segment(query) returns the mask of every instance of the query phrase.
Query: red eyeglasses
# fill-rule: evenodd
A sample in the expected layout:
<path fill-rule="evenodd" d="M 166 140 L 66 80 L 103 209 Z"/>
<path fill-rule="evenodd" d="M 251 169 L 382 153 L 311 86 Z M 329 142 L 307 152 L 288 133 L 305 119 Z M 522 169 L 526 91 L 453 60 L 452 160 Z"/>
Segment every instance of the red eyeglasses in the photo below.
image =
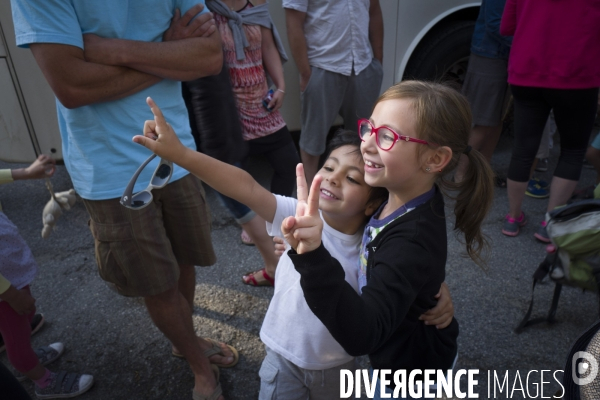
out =
<path fill-rule="evenodd" d="M 384 126 L 376 128 L 372 125 L 368 119 L 360 119 L 358 122 L 358 135 L 364 143 L 366 137 L 375 133 L 377 146 L 382 150 L 387 151 L 391 149 L 397 141 L 413 142 L 427 145 L 431 144 L 424 140 L 409 137 L 409 136 L 400 135 L 390 128 Z"/>

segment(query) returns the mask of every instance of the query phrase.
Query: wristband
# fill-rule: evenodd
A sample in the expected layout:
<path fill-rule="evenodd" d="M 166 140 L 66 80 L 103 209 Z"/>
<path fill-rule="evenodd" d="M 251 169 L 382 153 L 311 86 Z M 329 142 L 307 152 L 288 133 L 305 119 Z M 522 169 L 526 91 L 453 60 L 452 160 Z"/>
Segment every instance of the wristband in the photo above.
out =
<path fill-rule="evenodd" d="M 285 94 L 285 91 L 281 89 L 278 88 L 277 91 Z"/>

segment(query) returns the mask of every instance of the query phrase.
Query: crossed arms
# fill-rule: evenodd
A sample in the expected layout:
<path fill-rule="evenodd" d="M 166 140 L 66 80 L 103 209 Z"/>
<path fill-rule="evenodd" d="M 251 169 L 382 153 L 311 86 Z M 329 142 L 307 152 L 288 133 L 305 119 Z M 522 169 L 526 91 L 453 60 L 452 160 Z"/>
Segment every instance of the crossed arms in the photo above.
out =
<path fill-rule="evenodd" d="M 119 39 L 109 39 L 90 34 L 84 35 L 84 49 L 69 45 L 45 43 L 38 43 L 29 45 L 33 55 L 58 99 L 66 108 L 75 108 L 96 103 L 121 99 L 153 85 L 163 79 L 181 80 L 191 80 L 206 76 L 217 74 L 222 68 L 222 52 L 220 39 L 210 12 L 193 19 L 204 7 L 199 3 L 181 17 L 177 9 L 168 30 L 163 34 L 163 42 L 147 42 Z"/>

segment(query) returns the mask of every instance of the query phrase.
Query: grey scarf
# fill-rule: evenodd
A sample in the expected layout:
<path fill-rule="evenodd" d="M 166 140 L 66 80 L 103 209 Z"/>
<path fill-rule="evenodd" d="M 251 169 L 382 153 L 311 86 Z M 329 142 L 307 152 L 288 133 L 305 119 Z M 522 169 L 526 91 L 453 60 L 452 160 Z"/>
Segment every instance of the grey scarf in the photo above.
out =
<path fill-rule="evenodd" d="M 285 63 L 288 59 L 276 28 L 271 19 L 268 9 L 268 4 L 266 3 L 253 7 L 245 9 L 238 13 L 232 10 L 220 0 L 206 0 L 206 6 L 213 12 L 228 18 L 228 24 L 233 34 L 237 60 L 241 60 L 245 59 L 244 48 L 249 46 L 242 24 L 253 25 L 258 25 L 272 30 L 276 46 L 282 60 Z"/>

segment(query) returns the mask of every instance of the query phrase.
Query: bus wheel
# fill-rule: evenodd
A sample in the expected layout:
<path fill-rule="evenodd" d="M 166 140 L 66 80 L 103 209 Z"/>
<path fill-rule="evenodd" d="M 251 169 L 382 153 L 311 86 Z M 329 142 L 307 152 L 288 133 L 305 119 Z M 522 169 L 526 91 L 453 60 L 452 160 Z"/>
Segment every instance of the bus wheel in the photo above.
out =
<path fill-rule="evenodd" d="M 475 23 L 471 21 L 449 21 L 442 24 L 429 33 L 425 37 L 417 47 L 410 59 L 405 70 L 404 79 L 413 79 L 448 82 L 459 88 L 464 80 L 466 74 L 470 51 L 472 37 Z"/>

